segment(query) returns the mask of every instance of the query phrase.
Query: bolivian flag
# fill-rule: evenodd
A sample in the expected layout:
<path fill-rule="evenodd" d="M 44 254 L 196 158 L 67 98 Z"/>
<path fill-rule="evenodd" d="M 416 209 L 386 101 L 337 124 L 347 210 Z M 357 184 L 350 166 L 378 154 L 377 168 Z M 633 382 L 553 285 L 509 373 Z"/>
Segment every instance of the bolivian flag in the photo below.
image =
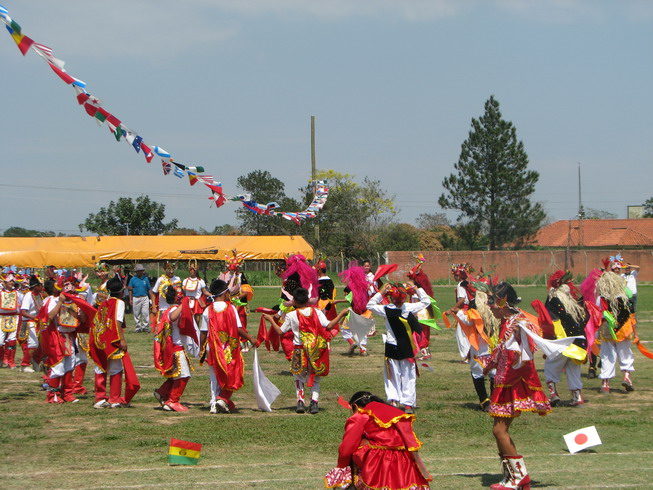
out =
<path fill-rule="evenodd" d="M 168 456 L 168 462 L 172 465 L 196 465 L 200 457 L 200 455 L 202 444 L 185 441 L 171 438 Z"/>

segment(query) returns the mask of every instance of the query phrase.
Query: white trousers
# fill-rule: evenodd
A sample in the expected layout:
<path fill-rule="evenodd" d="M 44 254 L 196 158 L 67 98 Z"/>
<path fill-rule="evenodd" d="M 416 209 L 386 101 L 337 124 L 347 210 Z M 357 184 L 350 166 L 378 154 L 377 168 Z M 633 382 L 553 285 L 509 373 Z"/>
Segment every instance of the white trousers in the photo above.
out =
<path fill-rule="evenodd" d="M 107 375 L 112 376 L 118 374 L 123 371 L 123 366 L 122 359 L 110 359 L 108 362 Z M 103 374 L 102 370 L 101 370 L 96 366 L 94 370 L 95 374 Z"/>
<path fill-rule="evenodd" d="M 341 332 L 343 339 L 347 340 L 353 337 L 355 341 L 354 335 L 353 335 L 352 331 L 348 328 L 341 327 Z M 367 345 L 368 339 L 367 335 L 362 338 L 363 339 L 359 339 L 359 345 L 364 348 Z"/>
<path fill-rule="evenodd" d="M 149 318 L 150 304 L 149 299 L 146 295 L 141 297 L 134 297 L 132 305 L 133 309 L 133 314 L 135 322 L 135 327 L 136 331 L 144 330 L 145 331 L 149 330 Z"/>
<path fill-rule="evenodd" d="M 76 362 L 75 356 L 73 353 L 72 355 L 63 357 L 63 361 L 54 366 L 50 369 L 49 378 L 55 378 L 64 377 L 65 373 L 71 371 L 75 368 Z"/>
<path fill-rule="evenodd" d="M 600 345 L 601 368 L 600 379 L 610 379 L 615 377 L 616 373 L 616 366 L 618 361 L 620 370 L 630 372 L 634 371 L 634 356 L 631 347 L 631 340 L 625 340 L 621 342 L 602 341 Z"/>
<path fill-rule="evenodd" d="M 489 355 L 490 353 L 489 345 L 482 339 L 480 339 L 479 344 L 479 348 L 477 351 L 470 343 L 469 348 L 469 357 L 470 371 L 473 378 L 479 379 L 484 377 L 483 371 L 484 369 L 479 362 L 474 360 L 475 357 Z"/>
<path fill-rule="evenodd" d="M 409 361 L 408 359 L 398 360 L 387 358 L 384 373 L 384 382 L 387 401 L 397 401 L 403 405 L 409 405 L 413 407 L 416 405 L 416 368 L 415 363 Z"/>
<path fill-rule="evenodd" d="M 559 383 L 561 380 L 561 375 L 564 369 L 567 380 L 568 390 L 573 391 L 582 389 L 581 370 L 581 366 L 577 364 L 571 359 L 563 355 L 560 355 L 553 359 L 546 357 L 544 364 L 544 372 L 546 381 L 549 382 Z"/>
<path fill-rule="evenodd" d="M 306 388 L 310 388 L 311 401 L 319 401 L 320 385 L 320 376 L 314 376 L 314 387 L 307 387 L 309 375 L 307 370 L 306 370 L 299 374 L 293 374 L 293 378 L 295 382 L 296 391 L 299 392 L 300 389 L 304 393 Z M 299 393 L 297 393 L 298 399 L 299 397 Z"/>
<path fill-rule="evenodd" d="M 17 337 L 16 329 L 12 332 L 5 332 L 0 330 L 0 346 L 6 345 L 4 344 L 8 342 L 15 341 Z"/>

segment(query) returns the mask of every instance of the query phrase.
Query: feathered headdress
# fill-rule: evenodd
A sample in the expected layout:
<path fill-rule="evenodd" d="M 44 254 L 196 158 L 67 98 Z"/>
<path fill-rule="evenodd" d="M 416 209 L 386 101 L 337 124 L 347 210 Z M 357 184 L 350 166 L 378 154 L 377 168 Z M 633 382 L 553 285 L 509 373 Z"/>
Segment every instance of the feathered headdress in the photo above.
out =
<path fill-rule="evenodd" d="M 95 269 L 97 273 L 109 273 L 110 269 L 108 265 L 104 262 L 100 262 L 96 263 Z"/>
<path fill-rule="evenodd" d="M 468 263 L 455 263 L 451 265 L 451 274 L 460 274 L 463 278 L 467 278 L 469 274 L 473 273 L 474 271 L 473 267 Z"/>
<path fill-rule="evenodd" d="M 352 292 L 352 308 L 356 314 L 362 314 L 367 308 L 367 304 L 369 300 L 368 290 L 371 284 L 367 281 L 366 274 L 362 266 L 358 265 L 357 261 L 351 261 L 348 268 L 339 273 L 339 276 L 342 281 Z"/>
<path fill-rule="evenodd" d="M 563 284 L 568 286 L 571 294 L 573 298 L 578 299 L 578 290 L 572 281 L 573 277 L 571 271 L 558 270 L 552 274 L 547 281 L 547 285 L 549 289 L 556 289 L 560 288 Z"/>
<path fill-rule="evenodd" d="M 245 258 L 244 256 L 239 257 L 236 249 L 233 249 L 231 258 L 229 255 L 225 255 L 225 260 L 228 270 L 235 271 L 239 269 L 241 265 Z"/>
<path fill-rule="evenodd" d="M 299 281 L 302 287 L 310 291 L 311 297 L 317 297 L 319 288 L 319 282 L 315 269 L 309 265 L 305 257 L 300 254 L 296 254 L 290 256 L 286 261 L 287 268 L 281 276 L 284 280 L 296 273 L 299 277 Z"/>

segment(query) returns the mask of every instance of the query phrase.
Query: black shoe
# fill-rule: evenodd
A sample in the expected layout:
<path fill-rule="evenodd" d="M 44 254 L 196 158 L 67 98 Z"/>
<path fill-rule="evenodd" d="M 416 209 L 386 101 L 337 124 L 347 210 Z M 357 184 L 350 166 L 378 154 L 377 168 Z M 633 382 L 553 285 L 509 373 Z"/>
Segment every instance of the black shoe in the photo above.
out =
<path fill-rule="evenodd" d="M 312 414 L 318 414 L 319 410 L 318 406 L 318 402 L 312 400 L 309 405 L 309 413 Z"/>
<path fill-rule="evenodd" d="M 489 399 L 485 399 L 480 405 L 481 410 L 484 412 L 488 412 L 490 407 L 490 405 L 491 403 Z"/>
<path fill-rule="evenodd" d="M 593 379 L 596 378 L 596 369 L 592 367 L 590 367 L 588 373 L 588 377 L 589 379 Z"/>
<path fill-rule="evenodd" d="M 300 401 L 297 402 L 296 413 L 300 413 L 302 414 L 306 412 L 306 408 L 304 402 L 300 400 Z"/>

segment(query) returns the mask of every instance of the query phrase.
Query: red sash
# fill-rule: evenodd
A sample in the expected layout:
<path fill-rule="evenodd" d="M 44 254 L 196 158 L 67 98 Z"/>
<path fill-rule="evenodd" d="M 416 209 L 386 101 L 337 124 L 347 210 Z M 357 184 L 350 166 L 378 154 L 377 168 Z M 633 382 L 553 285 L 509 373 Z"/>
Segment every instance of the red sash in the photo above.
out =
<path fill-rule="evenodd" d="M 188 336 L 194 340 L 196 344 L 199 344 L 199 340 L 197 337 L 193 316 L 195 312 L 193 311 L 198 304 L 198 300 L 185 296 L 182 301 L 181 306 L 182 310 L 178 322 L 178 326 L 180 334 Z M 191 307 L 190 302 L 192 299 L 194 302 L 194 307 Z"/>
<path fill-rule="evenodd" d="M 227 303 L 227 307 L 222 312 L 216 312 L 213 305 L 209 305 L 209 328 L 207 342 L 209 346 L 208 357 L 208 363 L 213 368 L 221 389 L 234 391 L 240 389 L 244 384 L 244 364 L 241 352 L 240 341 L 236 319 L 236 313 L 231 304 Z"/>
<path fill-rule="evenodd" d="M 52 298 L 48 298 L 40 309 L 37 318 L 37 330 L 39 337 L 39 345 L 43 358 L 43 363 L 48 367 L 52 367 L 60 363 L 63 359 L 65 355 L 65 341 L 56 326 L 54 321 L 49 319 L 48 312 L 48 307 Z"/>

